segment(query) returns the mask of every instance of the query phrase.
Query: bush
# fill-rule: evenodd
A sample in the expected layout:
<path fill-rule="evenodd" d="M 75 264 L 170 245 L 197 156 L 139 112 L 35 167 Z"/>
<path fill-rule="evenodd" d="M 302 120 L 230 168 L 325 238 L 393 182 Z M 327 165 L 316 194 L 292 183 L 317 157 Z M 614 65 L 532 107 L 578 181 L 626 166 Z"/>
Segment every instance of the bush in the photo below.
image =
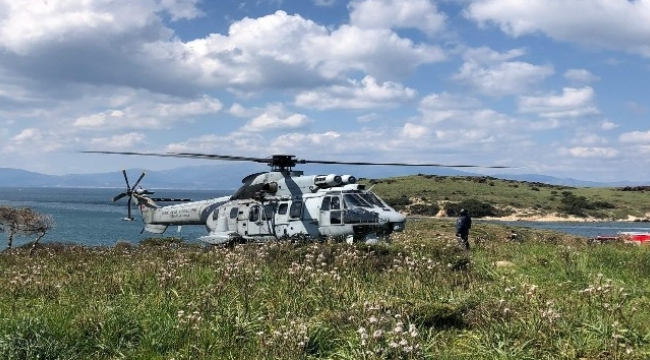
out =
<path fill-rule="evenodd" d="M 385 202 L 396 210 L 401 210 L 405 208 L 407 206 L 411 204 L 411 200 L 407 197 L 405 196 L 401 196 L 403 197 L 395 198 L 390 198 L 384 199 Z"/>
<path fill-rule="evenodd" d="M 440 207 L 436 204 L 427 205 L 421 204 L 414 204 L 416 205 L 411 205 L 409 209 L 411 213 L 417 215 L 434 216 L 440 211 Z"/>
<path fill-rule="evenodd" d="M 569 214 L 583 217 L 587 215 L 585 212 L 587 210 L 610 209 L 616 208 L 614 204 L 604 201 L 598 201 L 590 202 L 586 197 L 582 196 L 576 196 L 568 192 L 563 192 L 564 197 L 561 200 L 561 205 L 559 206 L 559 210 Z"/>
<path fill-rule="evenodd" d="M 469 212 L 470 216 L 478 218 L 482 217 L 491 216 L 500 216 L 503 214 L 498 210 L 491 204 L 482 202 L 474 199 L 468 199 L 470 200 L 465 200 L 459 203 L 447 203 L 445 206 L 445 211 L 447 215 L 452 217 L 459 216 L 461 209 L 465 209 Z"/>

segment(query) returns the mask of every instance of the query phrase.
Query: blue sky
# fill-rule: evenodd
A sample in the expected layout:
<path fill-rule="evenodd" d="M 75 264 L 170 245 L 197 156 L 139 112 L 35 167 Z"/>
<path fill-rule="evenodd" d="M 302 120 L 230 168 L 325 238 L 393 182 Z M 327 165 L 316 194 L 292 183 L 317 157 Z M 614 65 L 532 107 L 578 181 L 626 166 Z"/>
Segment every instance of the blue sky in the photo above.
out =
<path fill-rule="evenodd" d="M 53 174 L 105 172 L 128 168 L 164 169 L 206 163 L 201 161 L 79 154 L 78 150 L 140 151 L 153 152 L 183 151 L 261 157 L 282 153 L 296 154 L 299 158 L 325 160 L 501 165 L 515 167 L 510 173 L 531 173 L 598 181 L 649 181 L 650 125 L 650 0 L 297 0 L 221 1 L 177 0 L 64 0 L 32 2 L 0 0 L 0 166 Z M 478 170 L 486 174 L 505 171 Z"/>

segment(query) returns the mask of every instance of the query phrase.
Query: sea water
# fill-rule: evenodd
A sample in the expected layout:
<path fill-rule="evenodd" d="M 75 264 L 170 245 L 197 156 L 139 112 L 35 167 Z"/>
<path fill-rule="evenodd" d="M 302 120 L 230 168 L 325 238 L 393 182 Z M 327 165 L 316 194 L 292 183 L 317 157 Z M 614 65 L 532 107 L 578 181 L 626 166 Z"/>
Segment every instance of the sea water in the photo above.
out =
<path fill-rule="evenodd" d="M 132 215 L 136 221 L 123 221 L 127 214 L 127 198 L 123 198 L 114 203 L 111 198 L 125 190 L 113 188 L 48 188 L 20 187 L 0 187 L 0 206 L 27 207 L 41 214 L 49 215 L 53 218 L 55 225 L 41 241 L 46 242 L 55 242 L 74 243 L 92 246 L 112 246 L 121 241 L 136 244 L 145 239 L 156 235 L 145 232 L 141 233 L 143 224 L 136 208 L 132 206 Z M 587 237 L 594 237 L 600 235 L 613 235 L 621 231 L 650 231 L 650 223 L 606 222 L 545 222 L 513 221 L 509 222 L 491 221 L 490 222 L 516 227 L 527 227 L 557 231 Z M 189 198 L 193 200 L 200 200 L 229 195 L 233 191 L 219 190 L 169 190 L 156 190 L 154 197 Z M 208 234 L 205 226 L 186 226 L 179 228 L 171 225 L 161 237 L 180 237 L 187 241 L 197 241 L 198 237 Z M 14 240 L 14 245 L 18 246 L 32 241 L 33 237 L 19 237 Z M 0 234 L 0 249 L 6 248 L 6 238 Z M 477 223 L 483 220 L 475 219 Z"/>
<path fill-rule="evenodd" d="M 612 222 L 608 221 L 598 222 L 567 222 L 525 221 L 489 221 L 489 222 L 508 226 L 523 227 L 555 231 L 591 238 L 602 235 L 609 235 L 613 236 L 620 232 L 650 232 L 650 223 L 640 222 Z"/>
<path fill-rule="evenodd" d="M 112 246 L 121 241 L 136 244 L 142 240 L 156 235 L 145 232 L 141 233 L 143 226 L 140 215 L 136 207 L 132 205 L 132 216 L 135 221 L 125 221 L 127 214 L 127 198 L 122 198 L 113 204 L 112 197 L 124 191 L 124 189 L 94 188 L 48 188 L 22 187 L 0 187 L 0 206 L 27 207 L 38 213 L 52 216 L 55 225 L 41 241 L 46 242 L 55 242 L 74 243 L 92 246 Z M 215 190 L 169 190 L 156 190 L 153 197 L 170 198 L 188 198 L 194 200 L 202 200 L 231 194 L 233 191 Z M 180 228 L 171 225 L 162 237 L 180 237 L 188 241 L 196 241 L 198 237 L 208 234 L 204 226 L 187 226 Z M 14 241 L 14 247 L 33 241 L 34 237 L 17 236 Z M 0 249 L 6 248 L 6 236 L 0 235 Z"/>

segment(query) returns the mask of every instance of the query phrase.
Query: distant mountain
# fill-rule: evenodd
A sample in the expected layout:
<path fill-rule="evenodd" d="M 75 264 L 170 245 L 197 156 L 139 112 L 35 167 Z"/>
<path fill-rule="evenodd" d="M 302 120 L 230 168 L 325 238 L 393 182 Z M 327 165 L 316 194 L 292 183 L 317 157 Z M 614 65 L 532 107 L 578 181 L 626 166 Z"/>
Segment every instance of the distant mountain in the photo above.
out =
<path fill-rule="evenodd" d="M 167 170 L 147 171 L 146 176 L 141 183 L 145 188 L 154 189 L 159 188 L 190 189 L 233 190 L 241 186 L 241 179 L 252 173 L 267 171 L 269 169 L 266 165 L 241 163 L 225 163 L 217 165 L 189 166 Z M 107 187 L 122 188 L 126 186 L 120 171 L 93 174 L 47 175 L 23 170 L 7 168 L 0 168 L 0 186 L 13 187 L 17 186 L 30 187 Z M 400 176 L 423 174 L 446 176 L 484 176 L 484 175 L 447 168 L 376 166 L 324 165 L 306 164 L 299 167 L 306 174 L 350 174 L 360 178 L 377 179 Z M 521 174 L 517 175 L 501 174 L 493 177 L 509 180 L 546 183 L 546 184 L 579 187 L 616 187 L 650 185 L 650 183 L 622 182 L 611 183 L 587 181 L 533 174 Z M 143 170 L 131 169 L 127 171 L 131 185 L 135 182 Z"/>

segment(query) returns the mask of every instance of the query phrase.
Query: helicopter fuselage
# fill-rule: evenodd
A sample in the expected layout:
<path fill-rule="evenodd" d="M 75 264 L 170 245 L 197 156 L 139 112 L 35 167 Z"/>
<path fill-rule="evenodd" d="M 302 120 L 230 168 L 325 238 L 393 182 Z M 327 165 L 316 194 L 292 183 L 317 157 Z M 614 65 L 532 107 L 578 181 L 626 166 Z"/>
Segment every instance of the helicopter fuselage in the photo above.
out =
<path fill-rule="evenodd" d="M 199 239 L 212 244 L 220 244 L 236 240 L 261 241 L 301 237 L 315 239 L 322 239 L 330 237 L 369 241 L 404 229 L 406 218 L 387 204 L 373 192 L 365 189 L 364 185 L 358 184 L 353 176 L 324 175 L 304 176 L 298 172 L 271 172 L 251 175 L 243 180 L 244 185 L 231 196 L 222 197 L 159 207 L 152 199 L 145 195 L 134 195 L 145 224 L 144 230 L 154 233 L 164 233 L 168 226 L 179 225 L 204 225 L 209 233 Z"/>

